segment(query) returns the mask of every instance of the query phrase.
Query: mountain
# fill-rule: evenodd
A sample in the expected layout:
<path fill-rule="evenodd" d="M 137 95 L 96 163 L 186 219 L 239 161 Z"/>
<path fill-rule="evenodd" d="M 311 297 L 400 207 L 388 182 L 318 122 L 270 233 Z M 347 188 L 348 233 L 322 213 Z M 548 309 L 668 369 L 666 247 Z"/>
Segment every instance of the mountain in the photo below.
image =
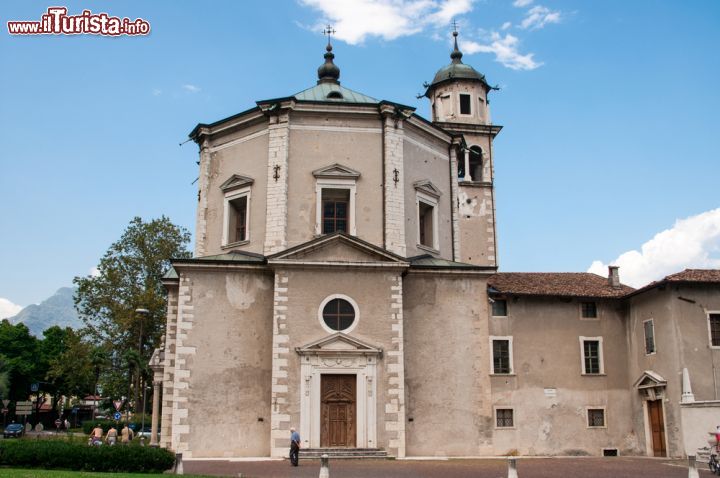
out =
<path fill-rule="evenodd" d="M 41 338 L 44 330 L 52 326 L 79 328 L 83 325 L 77 314 L 74 305 L 73 297 L 75 289 L 71 287 L 62 287 L 55 294 L 39 304 L 33 304 L 23 308 L 16 316 L 9 318 L 10 322 L 14 324 L 23 323 L 29 328 L 31 334 Z"/>

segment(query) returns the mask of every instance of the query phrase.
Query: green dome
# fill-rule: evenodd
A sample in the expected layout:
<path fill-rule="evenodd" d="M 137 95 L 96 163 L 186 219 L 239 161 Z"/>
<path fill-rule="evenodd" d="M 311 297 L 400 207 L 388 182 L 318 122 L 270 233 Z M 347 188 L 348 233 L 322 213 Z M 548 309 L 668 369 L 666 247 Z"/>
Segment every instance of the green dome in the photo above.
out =
<path fill-rule="evenodd" d="M 465 64 L 461 61 L 463 54 L 458 48 L 457 41 L 457 32 L 452 32 L 455 38 L 454 49 L 450 56 L 452 60 L 450 64 L 438 70 L 432 82 L 428 85 L 428 90 L 435 86 L 448 81 L 460 79 L 465 79 L 478 81 L 490 88 L 484 75 L 480 73 L 471 66 Z"/>
<path fill-rule="evenodd" d="M 474 69 L 472 66 L 464 64 L 459 61 L 457 63 L 453 62 L 437 71 L 431 85 L 432 86 L 448 80 L 457 79 L 466 79 L 477 80 L 486 83 L 485 76 Z"/>

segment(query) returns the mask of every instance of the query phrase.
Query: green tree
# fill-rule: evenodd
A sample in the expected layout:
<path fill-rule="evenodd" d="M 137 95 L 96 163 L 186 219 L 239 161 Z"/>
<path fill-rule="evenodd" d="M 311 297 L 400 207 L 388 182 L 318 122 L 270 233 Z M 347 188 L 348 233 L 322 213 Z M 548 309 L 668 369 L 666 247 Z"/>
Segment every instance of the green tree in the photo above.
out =
<path fill-rule="evenodd" d="M 67 327 L 63 339 L 63 348 L 49 358 L 47 380 L 53 385 L 56 395 L 75 396 L 83 396 L 92 392 L 95 378 L 93 362 L 93 345 L 87 341 L 84 341 L 79 333 Z"/>
<path fill-rule="evenodd" d="M 136 366 L 135 361 L 122 360 L 126 351 L 135 349 L 143 362 L 147 363 L 154 348 L 158 346 L 164 330 L 166 311 L 166 292 L 161 279 L 169 269 L 171 258 L 187 258 L 192 256 L 187 249 L 190 239 L 189 231 L 175 225 L 166 217 L 145 222 L 137 216 L 130 223 L 119 240 L 111 245 L 98 264 L 98 274 L 94 276 L 76 277 L 73 282 L 78 286 L 75 297 L 76 307 L 86 326 L 86 332 L 94 343 L 106 350 L 114 367 L 123 366 L 125 374 L 132 372 L 135 376 L 135 384 L 131 378 L 124 383 L 133 390 L 136 406 L 139 398 L 142 367 Z M 118 370 L 109 371 L 109 386 L 115 380 Z M 147 314 L 139 314 L 135 311 L 140 308 L 148 310 Z"/>
<path fill-rule="evenodd" d="M 45 364 L 38 360 L 39 348 L 39 340 L 31 335 L 28 328 L 22 323 L 14 325 L 7 320 L 1 320 L 0 325 L 0 350 L 5 359 L 1 371 L 7 375 L 8 387 L 7 395 L 3 396 L 12 400 L 26 400 L 29 394 L 31 384 L 42 380 L 45 376 L 47 370 Z"/>

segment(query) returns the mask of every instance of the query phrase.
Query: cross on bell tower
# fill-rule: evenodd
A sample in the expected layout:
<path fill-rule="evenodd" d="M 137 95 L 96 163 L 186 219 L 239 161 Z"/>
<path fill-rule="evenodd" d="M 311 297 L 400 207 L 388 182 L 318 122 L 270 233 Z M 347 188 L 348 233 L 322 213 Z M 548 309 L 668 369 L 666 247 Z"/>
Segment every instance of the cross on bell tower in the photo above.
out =
<path fill-rule="evenodd" d="M 336 32 L 331 25 L 328 24 L 323 31 L 322 30 L 323 35 L 327 35 L 328 39 L 328 45 L 331 45 L 331 35 L 335 34 Z"/>

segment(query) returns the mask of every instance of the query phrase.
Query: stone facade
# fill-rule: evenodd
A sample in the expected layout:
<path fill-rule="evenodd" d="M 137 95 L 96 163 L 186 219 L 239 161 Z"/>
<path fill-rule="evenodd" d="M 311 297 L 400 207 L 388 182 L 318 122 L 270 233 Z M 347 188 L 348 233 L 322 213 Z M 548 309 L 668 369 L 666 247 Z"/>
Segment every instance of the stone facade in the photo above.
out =
<path fill-rule="evenodd" d="M 487 96 L 492 89 L 478 72 L 463 63 L 456 47 L 451 64 L 439 71 L 426 93 L 433 110 L 432 122 L 417 116 L 411 107 L 374 99 L 340 85 L 330 50 L 317 85 L 290 97 L 258 102 L 255 108 L 215 123 L 198 125 L 190 135 L 200 146 L 200 173 L 195 258 L 175 261 L 167 277 L 168 309 L 164 350 L 154 367 L 162 379 L 161 444 L 189 458 L 286 456 L 291 426 L 299 430 L 304 448 L 368 448 L 391 456 L 584 455 L 618 454 L 683 456 L 701 446 L 688 430 L 720 409 L 714 363 L 720 346 L 720 316 L 714 333 L 712 311 L 720 311 L 718 280 L 669 280 L 638 291 L 592 274 L 539 274 L 497 273 L 493 140 L 502 127 L 491 124 Z M 647 352 L 648 321 L 654 322 L 654 352 Z"/>

